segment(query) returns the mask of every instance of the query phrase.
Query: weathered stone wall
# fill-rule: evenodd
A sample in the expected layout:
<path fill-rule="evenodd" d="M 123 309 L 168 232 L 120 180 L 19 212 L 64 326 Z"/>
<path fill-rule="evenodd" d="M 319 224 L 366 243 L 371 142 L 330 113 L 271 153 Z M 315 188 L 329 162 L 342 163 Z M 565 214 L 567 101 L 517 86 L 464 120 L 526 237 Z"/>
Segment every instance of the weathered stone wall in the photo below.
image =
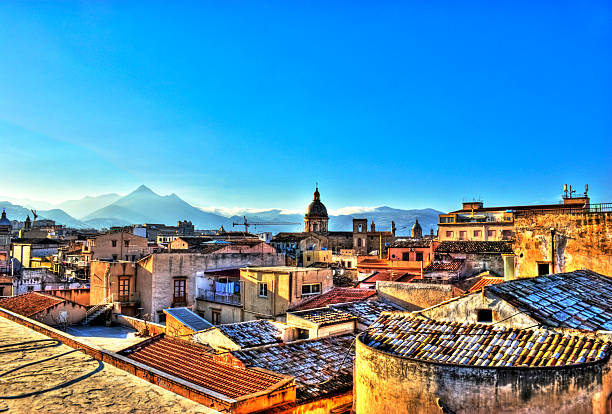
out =
<path fill-rule="evenodd" d="M 172 307 L 174 281 L 175 277 L 186 277 L 186 291 L 187 307 L 193 307 L 197 293 L 197 280 L 208 270 L 235 268 L 248 265 L 253 266 L 276 266 L 284 264 L 284 256 L 280 254 L 264 254 L 242 253 L 218 254 L 180 253 L 164 253 L 154 254 L 138 262 L 136 286 L 140 294 L 141 305 L 144 309 L 144 314 L 151 314 L 154 321 L 158 321 L 162 310 Z"/>
<path fill-rule="evenodd" d="M 477 312 L 480 309 L 492 309 L 493 321 L 500 326 L 504 326 L 510 328 L 524 328 L 533 327 L 538 322 L 524 313 L 520 313 L 518 309 L 491 293 L 485 290 L 485 294 L 478 292 L 458 298 L 454 300 L 420 311 L 419 314 L 425 317 L 440 321 L 478 323 Z"/>
<path fill-rule="evenodd" d="M 450 299 L 454 297 L 454 292 L 451 285 L 396 282 L 392 282 L 376 281 L 376 289 L 379 297 L 383 299 L 397 304 L 410 311 L 417 310 L 429 307 Z"/>
<path fill-rule="evenodd" d="M 612 389 L 610 378 L 610 367 L 606 361 L 596 364 L 573 367 L 545 368 L 504 368 L 500 369 L 469 367 L 429 363 L 395 356 L 367 347 L 357 338 L 356 345 L 354 388 L 354 412 L 358 414 L 420 413 L 425 414 L 442 412 L 440 405 L 444 405 L 454 412 L 474 414 L 483 413 L 606 413 L 606 400 Z"/>
<path fill-rule="evenodd" d="M 517 217 L 515 221 L 515 239 L 513 248 L 516 255 L 516 276 L 521 277 L 532 277 L 538 275 L 538 262 L 551 262 L 551 228 L 555 228 L 555 252 L 554 269 L 555 273 L 572 271 L 584 268 L 612 277 L 612 213 L 591 214 L 542 214 Z"/>

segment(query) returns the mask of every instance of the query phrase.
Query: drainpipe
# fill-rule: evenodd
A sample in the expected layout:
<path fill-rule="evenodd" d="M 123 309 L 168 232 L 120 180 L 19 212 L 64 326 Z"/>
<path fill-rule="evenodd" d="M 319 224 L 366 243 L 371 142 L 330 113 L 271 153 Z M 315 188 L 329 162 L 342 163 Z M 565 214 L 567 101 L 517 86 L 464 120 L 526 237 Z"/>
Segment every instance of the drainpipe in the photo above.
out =
<path fill-rule="evenodd" d="M 550 228 L 551 236 L 551 274 L 555 274 L 555 243 L 554 245 L 555 239 L 555 235 L 556 231 L 555 228 Z"/>

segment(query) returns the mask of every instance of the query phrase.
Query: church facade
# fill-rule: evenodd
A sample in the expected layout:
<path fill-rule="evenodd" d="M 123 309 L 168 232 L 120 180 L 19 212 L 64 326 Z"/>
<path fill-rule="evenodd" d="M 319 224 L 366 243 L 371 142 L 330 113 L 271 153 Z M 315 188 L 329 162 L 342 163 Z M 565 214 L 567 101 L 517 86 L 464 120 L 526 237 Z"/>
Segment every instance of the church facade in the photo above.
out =
<path fill-rule="evenodd" d="M 329 231 L 329 217 L 325 206 L 321 201 L 320 194 L 317 186 L 314 193 L 313 200 L 307 207 L 304 218 L 304 233 L 283 232 L 276 235 L 270 242 L 280 253 L 284 253 L 299 262 L 302 252 L 308 250 L 317 250 L 326 249 L 338 255 L 341 250 L 353 250 L 355 255 L 366 255 L 373 251 L 385 250 L 387 246 L 395 241 L 395 224 L 393 223 L 390 231 L 376 231 L 374 222 L 370 222 L 370 227 L 368 231 L 368 219 L 353 219 L 353 231 Z"/>

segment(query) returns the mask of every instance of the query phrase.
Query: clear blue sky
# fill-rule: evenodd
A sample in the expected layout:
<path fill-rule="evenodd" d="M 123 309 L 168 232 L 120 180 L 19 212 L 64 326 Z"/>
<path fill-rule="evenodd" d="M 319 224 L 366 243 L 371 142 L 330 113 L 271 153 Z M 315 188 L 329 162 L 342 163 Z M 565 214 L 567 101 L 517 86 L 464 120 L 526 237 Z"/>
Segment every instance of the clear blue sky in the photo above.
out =
<path fill-rule="evenodd" d="M 318 180 L 324 202 L 332 209 L 347 206 L 455 209 L 463 198 L 481 197 L 490 205 L 557 202 L 565 182 L 580 189 L 588 182 L 595 202 L 612 201 L 612 11 L 610 1 L 350 2 L 126 2 L 4 2 L 0 3 L 0 135 L 3 156 L 0 164 L 1 194 L 53 201 L 111 192 L 126 193 L 143 183 L 162 194 L 174 192 L 200 206 L 303 209 Z"/>

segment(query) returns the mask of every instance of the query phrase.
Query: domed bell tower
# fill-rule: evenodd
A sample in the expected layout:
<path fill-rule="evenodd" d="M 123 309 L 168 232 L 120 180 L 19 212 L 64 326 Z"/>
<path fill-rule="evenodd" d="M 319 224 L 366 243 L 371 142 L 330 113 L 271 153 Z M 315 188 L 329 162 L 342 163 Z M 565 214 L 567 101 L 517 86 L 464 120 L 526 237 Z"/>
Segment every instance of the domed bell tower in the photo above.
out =
<path fill-rule="evenodd" d="M 325 206 L 320 200 L 320 194 L 317 186 L 314 193 L 313 201 L 309 204 L 304 217 L 304 231 L 307 232 L 328 233 L 328 225 L 329 217 Z"/>

